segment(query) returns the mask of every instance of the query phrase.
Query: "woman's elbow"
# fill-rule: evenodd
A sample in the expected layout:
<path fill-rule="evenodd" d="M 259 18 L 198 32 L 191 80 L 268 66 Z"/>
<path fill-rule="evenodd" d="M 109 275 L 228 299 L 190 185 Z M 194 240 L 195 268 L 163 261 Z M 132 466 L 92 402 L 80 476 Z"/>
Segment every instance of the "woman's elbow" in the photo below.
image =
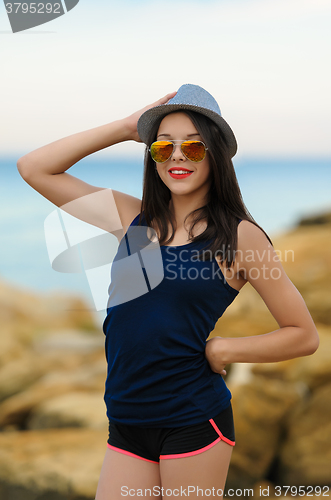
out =
<path fill-rule="evenodd" d="M 314 328 L 307 333 L 307 339 L 305 343 L 305 354 L 306 356 L 314 354 L 317 350 L 319 346 L 319 336 L 316 328 Z"/>
<path fill-rule="evenodd" d="M 16 164 L 17 166 L 17 168 L 23 180 L 26 174 L 27 167 L 26 166 L 27 163 L 25 159 L 25 156 L 23 156 L 18 159 Z"/>
<path fill-rule="evenodd" d="M 33 167 L 36 167 L 35 166 L 31 160 L 31 158 L 26 155 L 24 155 L 18 159 L 16 164 L 19 172 L 22 178 L 24 179 L 28 184 L 31 177 L 31 173 L 33 172 Z"/>

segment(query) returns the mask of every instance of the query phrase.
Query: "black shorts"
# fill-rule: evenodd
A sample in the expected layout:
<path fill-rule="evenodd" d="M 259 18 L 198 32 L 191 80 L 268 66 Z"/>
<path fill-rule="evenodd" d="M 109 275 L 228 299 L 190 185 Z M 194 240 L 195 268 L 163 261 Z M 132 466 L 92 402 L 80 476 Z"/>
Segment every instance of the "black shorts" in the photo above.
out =
<path fill-rule="evenodd" d="M 158 463 L 160 459 L 166 459 L 186 457 L 201 453 L 207 450 L 222 440 L 232 446 L 235 446 L 235 440 L 233 416 L 231 402 L 230 405 L 215 417 L 198 424 L 169 428 L 147 428 L 139 426 L 116 424 L 109 421 L 109 436 L 107 446 L 111 449 L 147 461 Z"/>

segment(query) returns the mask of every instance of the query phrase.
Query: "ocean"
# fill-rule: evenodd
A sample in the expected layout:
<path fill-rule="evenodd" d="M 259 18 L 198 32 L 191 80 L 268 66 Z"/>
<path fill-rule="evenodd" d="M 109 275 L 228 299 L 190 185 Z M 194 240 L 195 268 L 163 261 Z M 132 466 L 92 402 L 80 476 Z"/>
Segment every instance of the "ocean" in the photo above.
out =
<path fill-rule="evenodd" d="M 16 164 L 17 158 L 0 158 L 1 183 L 0 188 L 1 211 L 0 216 L 1 250 L 0 269 L 0 279 L 25 289 L 42 293 L 56 290 L 78 294 L 91 303 L 91 295 L 85 274 L 73 274 L 56 272 L 51 268 L 44 236 L 44 220 L 56 207 L 26 184 L 17 171 Z M 272 237 L 294 227 L 302 217 L 331 210 L 331 159 L 269 158 L 235 159 L 234 164 L 238 180 L 246 206 L 259 225 Z M 143 159 L 100 157 L 96 154 L 85 158 L 69 169 L 70 173 L 93 185 L 115 189 L 141 198 L 142 191 Z"/>

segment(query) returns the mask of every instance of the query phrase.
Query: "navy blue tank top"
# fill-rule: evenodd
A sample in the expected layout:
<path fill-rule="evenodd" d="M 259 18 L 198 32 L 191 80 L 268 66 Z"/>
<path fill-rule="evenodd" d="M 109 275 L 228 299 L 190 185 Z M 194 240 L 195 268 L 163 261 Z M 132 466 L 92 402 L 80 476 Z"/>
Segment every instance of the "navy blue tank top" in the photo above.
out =
<path fill-rule="evenodd" d="M 206 242 L 190 243 L 180 246 L 161 246 L 157 248 L 160 260 L 152 252 L 148 258 L 141 250 L 152 241 L 147 236 L 146 221 L 142 219 L 146 235 L 143 243 L 140 232 L 137 244 L 130 231 L 138 229 L 139 215 L 131 224 L 126 236 L 122 239 L 112 265 L 107 314 L 103 324 L 103 330 L 106 336 L 105 347 L 108 369 L 104 396 L 108 418 L 115 423 L 148 427 L 175 427 L 200 423 L 214 417 L 230 404 L 231 394 L 221 375 L 212 371 L 204 353 L 207 338 L 218 320 L 239 293 L 227 283 L 215 259 L 203 261 L 196 258 L 200 251 L 206 246 Z M 139 271 L 146 281 L 145 289 L 137 287 Z M 151 261 L 156 263 L 154 273 L 150 265 Z M 160 266 L 161 262 L 163 276 L 159 279 Z"/>

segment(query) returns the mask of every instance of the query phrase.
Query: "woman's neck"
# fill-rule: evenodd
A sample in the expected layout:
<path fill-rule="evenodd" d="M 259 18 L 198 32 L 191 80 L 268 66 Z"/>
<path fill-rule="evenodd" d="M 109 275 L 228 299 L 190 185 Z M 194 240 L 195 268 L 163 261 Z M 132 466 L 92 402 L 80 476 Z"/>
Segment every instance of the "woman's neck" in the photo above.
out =
<path fill-rule="evenodd" d="M 180 196 L 172 195 L 169 205 L 169 207 L 173 214 L 177 224 L 177 228 L 184 228 L 185 217 L 186 218 L 188 214 L 197 209 L 200 208 L 206 204 L 206 197 L 199 199 L 195 196 L 196 197 L 188 196 Z M 192 222 L 187 219 L 186 224 Z"/>

